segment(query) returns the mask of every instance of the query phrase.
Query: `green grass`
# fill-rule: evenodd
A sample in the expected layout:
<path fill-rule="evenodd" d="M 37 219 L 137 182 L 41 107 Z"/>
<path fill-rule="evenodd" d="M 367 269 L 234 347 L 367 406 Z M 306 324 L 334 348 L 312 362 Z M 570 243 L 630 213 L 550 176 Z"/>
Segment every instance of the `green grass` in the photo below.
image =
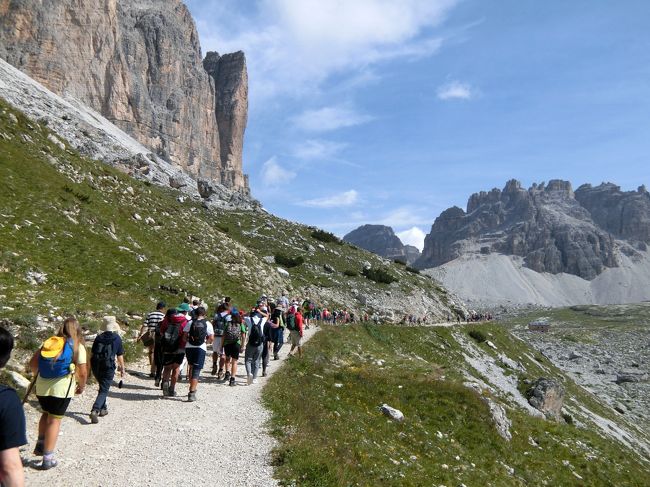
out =
<path fill-rule="evenodd" d="M 264 401 L 272 411 L 271 428 L 279 443 L 273 456 L 277 476 L 282 485 L 318 486 L 377 485 L 413 486 L 428 485 L 588 485 L 649 485 L 650 473 L 634 456 L 612 440 L 606 440 L 591 430 L 532 417 L 520 410 L 508 409 L 508 415 L 513 422 L 511 443 L 503 440 L 493 427 L 487 406 L 478 394 L 463 385 L 461 350 L 448 329 L 422 328 L 360 324 L 346 327 L 327 327 L 307 344 L 305 358 L 288 361 L 281 373 L 273 376 L 265 390 Z M 526 346 L 492 325 L 485 330 L 501 349 L 524 351 Z M 383 402 L 401 410 L 407 419 L 402 423 L 391 422 L 377 410 Z M 567 461 L 584 480 L 579 480 L 562 461 Z M 514 476 L 509 475 L 504 465 L 514 468 Z M 530 445 L 529 438 L 534 439 L 542 449 Z"/>

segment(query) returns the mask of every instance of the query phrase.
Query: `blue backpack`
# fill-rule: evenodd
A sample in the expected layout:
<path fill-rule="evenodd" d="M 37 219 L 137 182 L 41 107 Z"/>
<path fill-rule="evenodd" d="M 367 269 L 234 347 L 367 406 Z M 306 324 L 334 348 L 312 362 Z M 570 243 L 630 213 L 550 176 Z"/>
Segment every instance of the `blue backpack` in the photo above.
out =
<path fill-rule="evenodd" d="M 64 377 L 70 374 L 74 355 L 73 344 L 71 340 L 65 340 L 60 337 L 50 337 L 44 344 L 39 354 L 38 367 L 38 372 L 41 377 L 47 379 Z M 62 351 L 57 356 L 57 347 L 60 351 L 62 346 Z"/>

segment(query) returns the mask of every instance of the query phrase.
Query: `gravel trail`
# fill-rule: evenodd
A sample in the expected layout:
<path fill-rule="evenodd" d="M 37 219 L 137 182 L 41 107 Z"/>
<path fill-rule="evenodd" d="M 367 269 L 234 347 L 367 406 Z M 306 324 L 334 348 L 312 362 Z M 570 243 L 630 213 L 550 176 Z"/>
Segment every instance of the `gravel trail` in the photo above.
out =
<path fill-rule="evenodd" d="M 271 414 L 260 405 L 266 378 L 258 378 L 258 383 L 247 387 L 243 356 L 239 360 L 236 387 L 230 387 L 210 375 L 211 357 L 206 357 L 206 365 L 202 373 L 195 403 L 187 403 L 188 381 L 177 384 L 178 397 L 165 399 L 147 375 L 148 366 L 127 367 L 129 374 L 122 389 L 112 386 L 108 403 L 109 415 L 100 419 L 99 424 L 91 424 L 88 415 L 96 394 L 96 386 L 89 386 L 83 395 L 74 398 L 63 421 L 56 451 L 59 466 L 46 472 L 33 468 L 40 459 L 32 455 L 36 437 L 39 414 L 32 407 L 27 410 L 27 425 L 29 444 L 22 453 L 26 466 L 26 486 L 129 486 L 150 485 L 277 486 L 273 476 L 273 468 L 269 465 L 270 453 L 275 444 L 265 425 Z M 290 348 L 286 342 L 280 353 L 280 361 L 270 361 L 269 376 L 278 371 Z M 319 328 L 310 327 L 302 341 L 308 340 Z"/>

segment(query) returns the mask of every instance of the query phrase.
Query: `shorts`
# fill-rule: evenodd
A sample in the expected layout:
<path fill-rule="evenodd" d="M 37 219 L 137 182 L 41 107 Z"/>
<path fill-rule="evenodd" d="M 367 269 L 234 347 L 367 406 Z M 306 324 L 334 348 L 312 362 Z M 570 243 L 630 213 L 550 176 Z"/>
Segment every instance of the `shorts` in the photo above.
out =
<path fill-rule="evenodd" d="M 187 359 L 188 364 L 192 367 L 192 379 L 199 379 L 200 373 L 204 366 L 205 362 L 206 351 L 201 348 L 186 348 L 185 355 Z"/>
<path fill-rule="evenodd" d="M 241 348 L 240 344 L 236 342 L 232 343 L 226 343 L 224 346 L 224 350 L 226 357 L 230 357 L 235 359 L 239 359 L 240 352 L 240 348 Z"/>
<path fill-rule="evenodd" d="M 181 365 L 185 357 L 185 352 L 180 352 L 182 353 L 175 353 L 171 354 L 165 353 L 163 356 L 163 364 L 164 366 L 168 366 L 174 364 Z"/>
<path fill-rule="evenodd" d="M 40 405 L 43 412 L 49 415 L 60 419 L 64 416 L 70 403 L 71 398 L 61 398 L 50 396 L 37 396 Z"/>
<path fill-rule="evenodd" d="M 301 341 L 302 337 L 300 336 L 300 332 L 296 330 L 291 330 L 290 333 L 290 337 L 289 335 L 291 345 L 294 346 L 300 347 L 301 345 Z"/>
<path fill-rule="evenodd" d="M 222 340 L 222 336 L 215 336 L 212 345 L 213 354 L 214 352 L 220 356 L 224 356 L 224 350 L 222 345 L 221 347 Z"/>

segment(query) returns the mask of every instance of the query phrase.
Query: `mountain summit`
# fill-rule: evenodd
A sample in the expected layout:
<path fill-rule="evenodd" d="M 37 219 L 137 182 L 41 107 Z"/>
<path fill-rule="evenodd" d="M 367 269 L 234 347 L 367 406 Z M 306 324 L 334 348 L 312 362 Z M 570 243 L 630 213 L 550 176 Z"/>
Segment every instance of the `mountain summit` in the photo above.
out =
<path fill-rule="evenodd" d="M 366 224 L 350 232 L 343 237 L 344 240 L 359 247 L 377 254 L 383 257 L 395 260 L 400 260 L 411 265 L 420 255 L 420 251 L 415 247 L 410 245 L 404 245 L 394 232 L 392 228 L 384 225 L 374 225 Z"/>

